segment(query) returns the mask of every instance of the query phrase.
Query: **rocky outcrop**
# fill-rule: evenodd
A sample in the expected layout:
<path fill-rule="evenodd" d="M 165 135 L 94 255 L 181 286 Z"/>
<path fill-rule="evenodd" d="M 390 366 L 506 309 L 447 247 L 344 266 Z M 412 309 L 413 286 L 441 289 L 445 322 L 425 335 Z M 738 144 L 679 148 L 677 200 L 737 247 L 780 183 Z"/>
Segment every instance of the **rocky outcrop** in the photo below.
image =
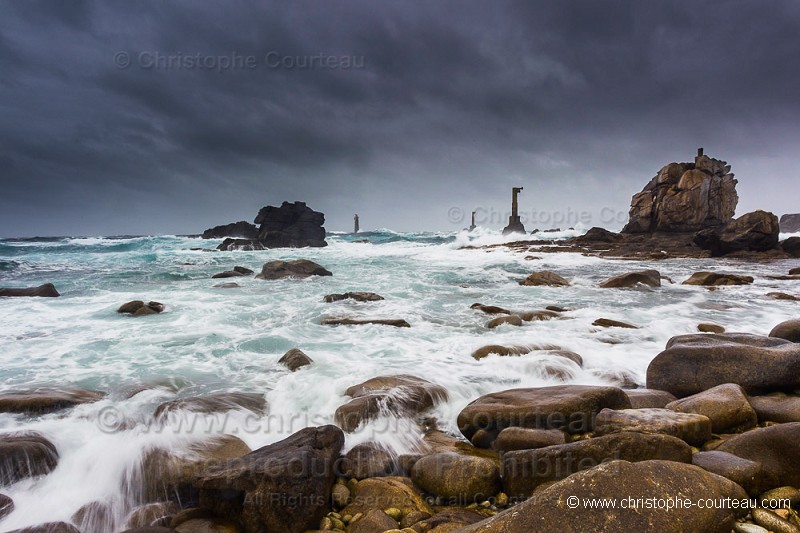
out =
<path fill-rule="evenodd" d="M 144 316 L 162 313 L 165 307 L 162 303 L 151 301 L 147 303 L 140 300 L 136 300 L 125 303 L 117 309 L 117 313 L 124 314 L 129 314 L 133 316 Z"/>
<path fill-rule="evenodd" d="M 312 276 L 332 276 L 332 273 L 320 265 L 312 261 L 303 259 L 288 261 L 278 260 L 268 262 L 264 264 L 260 273 L 255 276 L 257 279 L 270 280 L 285 278 L 304 278 Z"/>
<path fill-rule="evenodd" d="M 218 516 L 242 524 L 246 533 L 269 531 L 273 533 L 296 533 L 316 529 L 329 507 L 329 497 L 335 479 L 336 463 L 344 443 L 344 435 L 338 427 L 329 425 L 304 429 L 283 440 L 256 450 L 245 456 L 205 470 L 196 479 L 193 485 L 200 490 L 200 504 L 215 512 Z"/>
<path fill-rule="evenodd" d="M 621 232 L 626 233 L 679 232 L 694 232 L 709 228 L 721 226 L 729 222 L 735 213 L 738 197 L 736 190 L 737 183 L 726 162 L 698 154 L 693 163 L 671 163 L 662 168 L 640 193 L 635 194 L 632 199 L 628 222 Z"/>
<path fill-rule="evenodd" d="M 330 325 L 334 326 L 339 325 L 368 325 L 370 324 L 391 326 L 393 327 L 408 328 L 412 326 L 404 319 L 359 319 L 343 317 L 324 317 L 319 324 L 323 325 Z"/>
<path fill-rule="evenodd" d="M 384 300 L 382 296 L 372 292 L 346 292 L 346 293 L 326 295 L 323 300 L 326 303 L 333 303 L 335 302 L 349 299 L 360 302 L 368 302 Z"/>
<path fill-rule="evenodd" d="M 14 434 L 3 435 L 0 440 L 0 485 L 11 484 L 25 478 L 47 474 L 55 468 L 58 462 L 59 456 L 55 446 L 49 440 L 39 433 L 18 433 Z"/>
<path fill-rule="evenodd" d="M 52 283 L 47 283 L 37 287 L 27 288 L 0 288 L 0 297 L 59 297 L 60 294 Z"/>
<path fill-rule="evenodd" d="M 778 246 L 780 229 L 777 215 L 759 210 L 754 212 L 748 213 L 719 228 L 711 228 L 698 232 L 694 238 L 694 242 L 701 248 L 710 251 L 712 256 L 720 256 L 739 251 L 752 251 L 761 252 L 773 249 Z"/>
<path fill-rule="evenodd" d="M 257 239 L 259 231 L 255 225 L 244 221 L 240 221 L 225 225 L 221 225 L 205 230 L 202 235 L 202 239 L 212 239 L 232 237 L 232 238 L 251 239 Z"/>
<path fill-rule="evenodd" d="M 312 210 L 303 202 L 283 202 L 280 207 L 266 206 L 260 210 L 254 221 L 258 228 L 243 221 L 210 229 L 203 234 L 203 238 L 212 238 L 229 237 L 217 248 L 224 251 L 239 250 L 258 250 L 285 247 L 322 247 L 327 245 L 325 238 L 326 234 L 324 226 L 325 218 L 323 213 Z"/>
<path fill-rule="evenodd" d="M 519 282 L 520 285 L 527 286 L 550 286 L 554 287 L 569 286 L 570 284 L 568 280 L 559 275 L 549 271 L 542 271 L 538 272 L 535 272 L 531 274 L 523 280 Z"/>
<path fill-rule="evenodd" d="M 645 270 L 643 271 L 625 273 L 608 279 L 600 283 L 600 288 L 627 288 L 640 286 L 661 287 L 661 274 L 656 270 Z"/>
<path fill-rule="evenodd" d="M 667 391 L 678 397 L 683 397 L 698 393 L 722 384 L 733 383 L 740 385 L 749 393 L 791 390 L 800 387 L 800 375 L 796 370 L 800 365 L 800 345 L 783 339 L 747 334 L 732 334 L 695 334 L 673 337 L 667 344 L 666 348 L 653 359 L 647 368 L 647 387 Z"/>
<path fill-rule="evenodd" d="M 783 214 L 780 219 L 780 231 L 784 233 L 793 233 L 800 232 L 800 214 Z"/>
<path fill-rule="evenodd" d="M 293 372 L 304 366 L 312 365 L 313 360 L 298 348 L 293 348 L 286 352 L 277 362 L 286 366 L 289 370 Z"/>
<path fill-rule="evenodd" d="M 755 279 L 751 276 L 744 276 L 727 273 L 717 272 L 703 272 L 694 272 L 687 280 L 681 283 L 687 285 L 714 286 L 737 285 L 744 285 L 751 284 Z"/>
<path fill-rule="evenodd" d="M 77 388 L 63 387 L 39 387 L 41 388 L 3 392 L 0 396 L 0 413 L 22 413 L 32 415 L 38 415 L 50 413 L 87 403 L 91 403 L 101 399 L 106 395 L 100 392 Z"/>
<path fill-rule="evenodd" d="M 676 494 L 695 502 L 709 498 L 716 500 L 728 498 L 744 499 L 748 496 L 736 483 L 695 466 L 671 461 L 654 460 L 633 463 L 622 460 L 608 462 L 589 470 L 577 473 L 538 492 L 536 496 L 491 518 L 460 530 L 459 533 L 516 533 L 545 532 L 582 533 L 606 531 L 677 531 L 713 533 L 730 533 L 736 519 L 747 514 L 748 509 L 719 508 L 711 505 L 707 508 L 683 507 L 668 509 L 657 506 L 629 505 L 624 509 L 582 504 L 591 500 L 596 502 L 605 499 L 621 502 L 630 498 L 653 501 L 674 499 Z"/>

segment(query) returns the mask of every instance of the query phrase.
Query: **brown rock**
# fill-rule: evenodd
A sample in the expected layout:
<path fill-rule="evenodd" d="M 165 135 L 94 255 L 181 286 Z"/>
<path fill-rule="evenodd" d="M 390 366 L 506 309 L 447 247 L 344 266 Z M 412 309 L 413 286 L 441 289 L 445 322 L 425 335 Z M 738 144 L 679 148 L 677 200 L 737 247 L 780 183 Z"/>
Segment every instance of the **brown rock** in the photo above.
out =
<path fill-rule="evenodd" d="M 146 527 L 150 526 L 162 519 L 173 514 L 178 510 L 177 505 L 173 502 L 164 501 L 166 502 L 160 502 L 145 504 L 135 508 L 126 516 L 125 522 L 125 529 Z"/>
<path fill-rule="evenodd" d="M 534 349 L 529 346 L 513 346 L 491 345 L 486 345 L 477 349 L 472 353 L 472 357 L 477 360 L 479 360 L 491 354 L 494 354 L 502 356 L 527 354 Z"/>
<path fill-rule="evenodd" d="M 555 430 L 514 427 L 509 427 L 501 430 L 494 442 L 495 449 L 504 452 L 519 450 L 534 449 L 566 443 L 565 434 L 562 430 L 553 429 Z"/>
<path fill-rule="evenodd" d="M 56 289 L 52 283 L 47 283 L 37 287 L 27 288 L 0 288 L 0 297 L 59 297 L 60 293 Z"/>
<path fill-rule="evenodd" d="M 754 281 L 752 276 L 743 276 L 726 273 L 704 272 L 696 272 L 681 284 L 688 285 L 717 286 L 724 285 L 743 285 L 750 284 Z"/>
<path fill-rule="evenodd" d="M 84 389 L 67 387 L 42 387 L 34 389 L 11 391 L 0 394 L 0 412 L 13 413 L 23 413 L 31 415 L 38 415 L 50 413 L 87 403 L 92 403 L 103 398 L 105 394 L 98 392 Z"/>
<path fill-rule="evenodd" d="M 289 261 L 276 260 L 264 264 L 260 273 L 255 276 L 258 279 L 270 280 L 286 278 L 304 278 L 312 276 L 332 276 L 332 273 L 320 265 L 308 260 L 302 259 Z"/>
<path fill-rule="evenodd" d="M 321 320 L 321 325 L 364 325 L 369 324 L 384 325 L 396 327 L 412 327 L 406 320 L 400 319 L 358 319 L 339 317 L 326 317 Z"/>
<path fill-rule="evenodd" d="M 512 315 L 504 316 L 495 318 L 486 323 L 486 328 L 492 329 L 505 324 L 516 326 L 522 326 L 522 319 L 519 315 L 513 314 Z"/>
<path fill-rule="evenodd" d="M 631 407 L 635 409 L 644 408 L 664 408 L 669 403 L 677 399 L 670 393 L 665 391 L 650 389 L 630 389 L 625 391 L 631 403 Z"/>
<path fill-rule="evenodd" d="M 697 327 L 698 331 L 706 333 L 725 333 L 725 327 L 716 324 L 710 323 L 700 323 Z"/>
<path fill-rule="evenodd" d="M 538 310 L 536 311 L 529 311 L 517 312 L 516 314 L 521 320 L 526 321 L 540 321 L 549 320 L 555 318 L 557 318 L 561 315 L 557 312 L 546 310 Z"/>
<path fill-rule="evenodd" d="M 94 501 L 84 505 L 75 512 L 71 517 L 71 521 L 76 524 L 82 533 L 107 533 L 115 530 L 115 519 L 113 505 L 108 501 Z"/>
<path fill-rule="evenodd" d="M 29 477 L 44 475 L 49 473 L 57 466 L 59 455 L 54 445 L 42 435 L 38 433 L 32 432 L 28 433 L 13 433 L 0 436 L 0 481 L 0 485 L 7 485 Z"/>
<path fill-rule="evenodd" d="M 792 395 L 791 396 L 781 393 L 763 396 L 749 396 L 749 402 L 757 414 L 759 422 L 765 422 L 769 421 L 779 423 L 800 422 L 800 397 Z"/>
<path fill-rule="evenodd" d="M 773 533 L 800 533 L 800 527 L 789 521 L 779 516 L 777 513 L 767 509 L 759 508 L 751 510 L 751 515 L 755 523 L 763 527 Z"/>
<path fill-rule="evenodd" d="M 303 352 L 297 348 L 293 348 L 285 353 L 278 361 L 279 364 L 284 364 L 289 370 L 293 372 L 304 366 L 311 365 L 314 361 Z"/>
<path fill-rule="evenodd" d="M 240 288 L 239 287 L 241 286 L 237 283 L 233 282 L 229 282 L 225 283 L 222 283 L 214 285 L 213 288 L 226 289 Z"/>
<path fill-rule="evenodd" d="M 757 425 L 757 416 L 740 385 L 730 383 L 720 385 L 688 397 L 669 403 L 666 408 L 678 412 L 704 415 L 710 419 L 713 433 L 733 433 L 751 429 Z"/>
<path fill-rule="evenodd" d="M 627 288 L 639 286 L 644 286 L 657 287 L 661 286 L 661 274 L 656 270 L 643 270 L 645 271 L 632 272 L 616 276 L 608 279 L 600 283 L 600 288 Z"/>
<path fill-rule="evenodd" d="M 625 322 L 623 322 L 606 318 L 599 318 L 592 323 L 593 326 L 604 327 L 615 327 L 633 329 L 639 329 L 638 327 Z"/>
<path fill-rule="evenodd" d="M 523 280 L 519 282 L 520 285 L 527 286 L 549 286 L 556 287 L 569 286 L 570 284 L 568 280 L 559 275 L 549 271 L 541 271 L 532 273 Z"/>
<path fill-rule="evenodd" d="M 632 462 L 660 459 L 687 463 L 691 462 L 691 449 L 683 440 L 665 435 L 649 435 L 631 432 L 620 433 L 537 449 L 507 452 L 503 459 L 503 475 L 504 491 L 513 497 L 527 498 L 538 485 L 563 479 L 577 472 L 591 468 L 610 460 L 619 459 Z"/>
<path fill-rule="evenodd" d="M 508 315 L 513 313 L 505 308 L 494 306 L 486 305 L 479 303 L 475 303 L 470 306 L 471 309 L 475 309 L 481 311 L 486 314 L 504 314 Z"/>
<path fill-rule="evenodd" d="M 382 510 L 374 509 L 365 514 L 365 516 L 351 522 L 347 529 L 347 533 L 374 533 L 397 529 L 398 522 L 391 518 Z"/>
<path fill-rule="evenodd" d="M 420 492 L 414 485 L 410 479 L 402 477 L 382 477 L 380 478 L 369 478 L 358 482 L 355 486 L 352 502 L 342 510 L 340 514 L 354 516 L 359 513 L 366 514 L 371 511 L 377 509 L 381 510 L 389 508 L 401 509 L 403 517 L 411 512 L 427 513 L 430 517 L 433 513 Z"/>
<path fill-rule="evenodd" d="M 794 319 L 782 322 L 775 326 L 771 331 L 769 335 L 770 337 L 784 339 L 796 343 L 800 343 L 800 319 Z"/>
<path fill-rule="evenodd" d="M 789 275 L 800 275 L 800 267 L 796 267 L 789 270 Z"/>
<path fill-rule="evenodd" d="M 722 451 L 762 464 L 766 480 L 774 480 L 772 486 L 766 486 L 765 489 L 773 488 L 784 485 L 795 486 L 800 486 L 800 463 L 796 459 L 800 453 L 800 423 L 795 422 L 755 429 L 728 439 L 715 449 Z"/>
<path fill-rule="evenodd" d="M 52 522 L 10 531 L 7 533 L 82 533 L 76 527 L 65 522 Z"/>
<path fill-rule="evenodd" d="M 446 499 L 452 504 L 465 504 L 477 501 L 483 501 L 497 494 L 500 490 L 500 470 L 498 462 L 490 459 L 464 455 L 448 452 L 444 452 L 425 456 L 418 460 L 412 469 L 411 476 L 414 483 L 426 492 Z"/>
<path fill-rule="evenodd" d="M 695 236 L 694 241 L 700 248 L 710 251 L 713 257 L 741 251 L 754 251 L 761 252 L 777 248 L 780 234 L 778 217 L 772 213 L 758 210 L 746 214 L 728 223 L 720 228 L 711 228 L 701 231 Z"/>
<path fill-rule="evenodd" d="M 674 436 L 694 445 L 700 445 L 711 439 L 711 422 L 709 418 L 703 415 L 675 412 L 669 409 L 646 408 L 644 409 L 625 409 L 621 410 L 603 409 L 597 416 L 595 423 L 595 435 L 600 436 L 626 431 L 630 431 L 651 434 L 660 434 Z"/>
<path fill-rule="evenodd" d="M 245 409 L 260 414 L 265 413 L 268 406 L 263 394 L 259 393 L 230 392 L 210 394 L 202 396 L 190 397 L 165 402 L 159 405 L 155 411 L 154 416 L 160 418 L 171 412 L 182 411 L 187 411 L 201 413 L 221 413 L 233 410 Z"/>
<path fill-rule="evenodd" d="M 692 463 L 710 472 L 729 479 L 744 488 L 749 495 L 754 496 L 760 494 L 765 486 L 774 486 L 774 482 L 764 481 L 764 471 L 759 463 L 745 459 L 729 453 L 716 450 L 699 452 L 692 455 Z"/>
<path fill-rule="evenodd" d="M 796 301 L 800 301 L 800 297 L 781 292 L 771 292 L 766 294 L 766 297 L 776 300 Z"/>
<path fill-rule="evenodd" d="M 421 531 L 433 533 L 454 533 L 466 526 L 477 523 L 486 518 L 482 515 L 472 510 L 459 507 L 447 507 L 442 509 L 437 509 L 437 513 L 434 516 L 418 522 L 412 527 L 412 531 Z"/>
<path fill-rule="evenodd" d="M 242 530 L 232 521 L 213 518 L 211 519 L 191 519 L 174 528 L 176 533 L 241 533 Z"/>
<path fill-rule="evenodd" d="M 380 444 L 373 442 L 367 442 L 354 446 L 345 456 L 341 466 L 342 473 L 347 476 L 360 480 L 367 478 L 390 476 L 398 473 L 398 465 L 395 456 L 386 448 Z"/>
<path fill-rule="evenodd" d="M 325 296 L 323 300 L 326 303 L 331 303 L 348 299 L 351 299 L 360 302 L 368 302 L 384 300 L 382 296 L 372 292 L 347 292 L 342 294 L 330 294 Z"/>

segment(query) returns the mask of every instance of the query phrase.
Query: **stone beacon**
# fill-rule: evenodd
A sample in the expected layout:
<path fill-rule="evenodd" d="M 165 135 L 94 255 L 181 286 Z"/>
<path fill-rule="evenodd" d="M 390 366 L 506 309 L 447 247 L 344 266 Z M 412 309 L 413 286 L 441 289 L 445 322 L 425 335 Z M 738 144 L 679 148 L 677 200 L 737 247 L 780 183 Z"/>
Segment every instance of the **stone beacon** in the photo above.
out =
<path fill-rule="evenodd" d="M 471 224 L 468 230 L 469 231 L 474 231 L 476 228 L 475 219 L 476 211 L 472 211 L 471 216 Z"/>
<path fill-rule="evenodd" d="M 518 195 L 523 189 L 523 187 L 514 187 L 512 190 L 512 209 L 508 225 L 503 230 L 503 236 L 512 233 L 527 233 L 520 219 L 518 212 Z"/>
<path fill-rule="evenodd" d="M 353 233 L 358 233 L 359 231 L 359 216 L 360 215 L 356 214 L 354 216 L 354 228 Z"/>

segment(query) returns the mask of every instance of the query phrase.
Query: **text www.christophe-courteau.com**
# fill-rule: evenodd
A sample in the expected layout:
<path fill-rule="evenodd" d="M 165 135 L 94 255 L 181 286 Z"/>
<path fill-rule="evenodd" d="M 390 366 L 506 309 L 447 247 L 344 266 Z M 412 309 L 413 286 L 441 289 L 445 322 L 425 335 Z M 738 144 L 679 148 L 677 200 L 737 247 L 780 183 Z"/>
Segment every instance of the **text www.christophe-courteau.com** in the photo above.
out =
<path fill-rule="evenodd" d="M 590 498 L 582 498 L 573 495 L 566 497 L 565 502 L 568 509 L 617 509 L 646 510 L 661 509 L 665 510 L 688 509 L 747 509 L 758 507 L 774 509 L 790 507 L 790 501 L 786 499 L 767 499 L 761 500 L 745 498 L 741 499 L 728 497 L 722 498 L 704 498 L 694 499 L 677 496 L 665 498 L 657 497 Z"/>

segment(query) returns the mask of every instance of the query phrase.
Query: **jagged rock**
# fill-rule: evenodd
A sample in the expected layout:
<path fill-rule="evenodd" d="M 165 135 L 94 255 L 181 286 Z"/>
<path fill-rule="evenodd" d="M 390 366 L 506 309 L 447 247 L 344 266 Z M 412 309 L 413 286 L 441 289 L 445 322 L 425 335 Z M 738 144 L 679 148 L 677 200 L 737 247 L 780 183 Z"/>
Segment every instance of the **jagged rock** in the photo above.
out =
<path fill-rule="evenodd" d="M 780 323 L 772 329 L 769 335 L 770 337 L 784 339 L 796 343 L 800 343 L 800 319 L 792 319 Z"/>
<path fill-rule="evenodd" d="M 278 363 L 283 364 L 291 371 L 293 372 L 302 367 L 312 364 L 314 361 L 303 352 L 297 348 L 293 348 L 285 353 L 278 361 Z"/>
<path fill-rule="evenodd" d="M 59 297 L 60 294 L 52 283 L 47 283 L 37 287 L 27 288 L 0 288 L 0 297 Z"/>
<path fill-rule="evenodd" d="M 504 429 L 512 426 L 545 429 L 561 429 L 569 433 L 584 433 L 593 430 L 595 417 L 603 408 L 621 409 L 630 407 L 630 402 L 622 389 L 614 387 L 585 386 L 580 385 L 559 385 L 547 387 L 513 389 L 484 395 L 469 404 L 459 413 L 457 421 L 460 430 L 470 441 L 479 430 L 483 430 L 493 435 L 491 441 Z"/>
<path fill-rule="evenodd" d="M 687 443 L 675 437 L 664 435 L 650 435 L 633 432 L 624 432 L 574 442 L 535 449 L 508 452 L 503 455 L 503 480 L 505 492 L 514 497 L 527 498 L 536 487 L 542 484 L 563 479 L 577 472 L 595 467 L 603 462 L 615 459 L 636 462 L 656 459 L 690 463 L 692 454 L 691 449 Z"/>
<path fill-rule="evenodd" d="M 11 513 L 14 509 L 14 503 L 12 499 L 4 494 L 0 494 L 0 521 L 6 516 Z"/>
<path fill-rule="evenodd" d="M 486 305 L 479 303 L 473 303 L 469 308 L 478 310 L 486 314 L 504 314 L 509 315 L 513 313 L 510 310 L 496 306 Z"/>
<path fill-rule="evenodd" d="M 786 233 L 793 233 L 800 232 L 800 214 L 783 214 L 780 219 L 780 226 L 781 232 Z"/>
<path fill-rule="evenodd" d="M 800 387 L 800 375 L 794 369 L 800 367 L 800 345 L 781 339 L 756 335 L 731 333 L 727 334 L 695 334 L 673 337 L 667 344 L 666 349 L 655 357 L 650 363 L 647 370 L 647 387 L 667 391 L 678 397 L 683 397 L 698 393 L 724 383 L 737 383 L 750 393 L 786 390 Z"/>
<path fill-rule="evenodd" d="M 799 258 L 800 256 L 800 237 L 790 237 L 780 243 L 780 246 L 783 251 L 792 257 Z"/>
<path fill-rule="evenodd" d="M 761 493 L 765 486 L 774 486 L 774 481 L 765 481 L 765 474 L 761 465 L 754 461 L 747 460 L 726 452 L 715 450 L 711 451 L 703 451 L 693 454 L 691 463 L 710 472 L 734 481 L 747 491 L 753 497 Z"/>
<path fill-rule="evenodd" d="M 778 219 L 774 214 L 760 210 L 745 214 L 720 228 L 711 228 L 698 232 L 693 241 L 701 248 L 710 251 L 713 256 L 719 256 L 738 251 L 764 251 L 773 249 L 777 247 L 780 233 Z"/>
<path fill-rule="evenodd" d="M 796 459 L 800 453 L 800 423 L 795 422 L 754 429 L 726 440 L 716 448 L 716 450 L 730 453 L 739 457 L 762 464 L 766 479 L 774 481 L 771 485 L 764 488 L 769 489 L 785 485 L 796 487 L 800 485 L 800 463 Z"/>
<path fill-rule="evenodd" d="M 202 235 L 202 239 L 209 239 L 224 238 L 228 237 L 246 239 L 257 239 L 259 231 L 257 227 L 253 224 L 244 221 L 241 221 L 225 225 L 221 225 L 205 230 Z"/>
<path fill-rule="evenodd" d="M 751 429 L 757 425 L 757 416 L 741 387 L 736 384 L 729 383 L 720 385 L 694 395 L 674 401 L 666 405 L 666 408 L 677 412 L 698 414 L 706 416 L 711 420 L 713 433 L 733 433 Z"/>
<path fill-rule="evenodd" d="M 61 387 L 43 387 L 34 389 L 14 391 L 8 391 L 0 394 L 0 412 L 15 413 L 23 413 L 31 415 L 38 415 L 50 413 L 82 404 L 95 402 L 105 397 L 104 393 L 79 388 Z"/>
<path fill-rule="evenodd" d="M 268 248 L 283 247 L 319 247 L 326 246 L 324 225 L 325 219 L 324 214 L 311 209 L 303 202 L 290 203 L 285 201 L 280 207 L 268 206 L 261 209 L 254 221 L 259 227 L 258 240 Z"/>
<path fill-rule="evenodd" d="M 144 316 L 152 314 L 157 314 L 163 312 L 165 306 L 161 303 L 153 301 L 146 303 L 140 300 L 134 300 L 136 301 L 131 301 L 124 304 L 117 309 L 117 313 L 126 314 L 130 314 L 134 316 Z"/>
<path fill-rule="evenodd" d="M 332 276 L 332 273 L 320 265 L 309 260 L 301 259 L 300 260 L 288 261 L 276 260 L 264 264 L 260 273 L 256 275 L 257 279 L 271 280 L 289 277 L 296 278 L 304 278 L 312 276 Z"/>
<path fill-rule="evenodd" d="M 412 326 L 404 319 L 358 319 L 343 317 L 326 317 L 321 320 L 320 325 L 366 325 L 370 324 L 383 325 L 404 328 L 408 328 Z"/>
<path fill-rule="evenodd" d="M 329 495 L 335 479 L 335 464 L 344 443 L 344 435 L 338 427 L 329 425 L 304 429 L 283 440 L 256 450 L 245 456 L 204 470 L 193 483 L 200 491 L 200 505 L 209 508 L 221 518 L 241 523 L 247 532 L 269 531 L 273 533 L 298 533 L 316 528 L 329 507 Z"/>
<path fill-rule="evenodd" d="M 59 458 L 55 445 L 39 433 L 13 433 L 0 436 L 0 481 L 0 485 L 11 484 L 25 478 L 47 474 L 57 466 Z"/>
<path fill-rule="evenodd" d="M 748 498 L 743 489 L 733 482 L 692 465 L 669 461 L 653 460 L 640 462 L 612 461 L 573 475 L 548 487 L 526 501 L 483 521 L 459 530 L 459 533 L 529 533 L 534 531 L 572 533 L 582 533 L 606 531 L 687 531 L 710 533 L 730 533 L 736 519 L 747 514 L 748 508 L 712 507 L 702 509 L 686 507 L 669 509 L 643 505 L 625 509 L 598 506 L 580 505 L 583 501 L 608 499 L 620 502 L 632 497 L 652 501 L 672 499 L 677 494 L 694 502 L 707 498 L 714 500 L 729 498 L 742 500 Z"/>
<path fill-rule="evenodd" d="M 712 286 L 731 285 L 744 285 L 751 284 L 755 279 L 751 276 L 746 276 L 717 272 L 696 272 L 681 284 L 688 285 Z"/>
<path fill-rule="evenodd" d="M 408 375 L 377 376 L 360 384 L 349 387 L 345 392 L 352 400 L 338 408 L 335 413 L 336 423 L 347 432 L 352 432 L 364 422 L 383 413 L 398 416 L 413 416 L 426 410 L 447 399 L 448 395 L 445 389 L 419 377 Z"/>
<path fill-rule="evenodd" d="M 341 294 L 329 294 L 324 297 L 324 303 L 331 303 L 343 300 L 350 299 L 360 302 L 367 302 L 385 300 L 382 296 L 372 292 L 348 292 Z"/>
<path fill-rule="evenodd" d="M 646 408 L 664 408 L 669 403 L 678 399 L 669 392 L 658 390 L 642 388 L 643 389 L 636 389 L 624 390 L 631 403 L 631 407 L 635 409 Z"/>
<path fill-rule="evenodd" d="M 568 280 L 559 275 L 549 271 L 541 271 L 532 273 L 523 280 L 519 282 L 519 285 L 526 286 L 552 286 L 554 287 L 569 286 L 570 284 Z"/>
<path fill-rule="evenodd" d="M 622 288 L 635 287 L 641 285 L 653 287 L 661 287 L 661 274 L 656 270 L 643 270 L 645 271 L 632 272 L 616 276 L 608 279 L 600 283 L 600 288 Z"/>
<path fill-rule="evenodd" d="M 699 155 L 693 163 L 671 163 L 662 168 L 643 190 L 632 197 L 628 222 L 621 233 L 683 232 L 698 231 L 706 228 L 721 226 L 729 222 L 734 215 L 738 199 L 735 187 L 737 183 L 730 171 L 730 167 L 725 162 Z"/>
<path fill-rule="evenodd" d="M 497 461 L 486 458 L 465 455 L 449 452 L 442 452 L 423 457 L 414 464 L 411 474 L 413 482 L 427 493 L 447 499 L 452 504 L 465 504 L 477 501 L 484 501 L 498 493 L 501 487 L 500 478 L 500 469 Z"/>
<path fill-rule="evenodd" d="M 181 411 L 187 411 L 199 413 L 221 413 L 233 410 L 245 409 L 261 415 L 267 410 L 267 403 L 262 393 L 226 392 L 193 397 L 189 397 L 162 403 L 155 410 L 154 417 L 160 418 L 172 412 Z"/>
<path fill-rule="evenodd" d="M 690 413 L 676 412 L 665 408 L 645 408 L 641 409 L 624 409 L 620 410 L 604 409 L 598 413 L 595 422 L 595 435 L 600 436 L 629 431 L 651 434 L 662 434 L 676 437 L 690 444 L 698 446 L 711 439 L 711 421 L 707 416 Z"/>
<path fill-rule="evenodd" d="M 593 326 L 604 327 L 614 327 L 632 329 L 639 329 L 638 327 L 628 323 L 606 318 L 599 318 L 592 323 Z"/>

